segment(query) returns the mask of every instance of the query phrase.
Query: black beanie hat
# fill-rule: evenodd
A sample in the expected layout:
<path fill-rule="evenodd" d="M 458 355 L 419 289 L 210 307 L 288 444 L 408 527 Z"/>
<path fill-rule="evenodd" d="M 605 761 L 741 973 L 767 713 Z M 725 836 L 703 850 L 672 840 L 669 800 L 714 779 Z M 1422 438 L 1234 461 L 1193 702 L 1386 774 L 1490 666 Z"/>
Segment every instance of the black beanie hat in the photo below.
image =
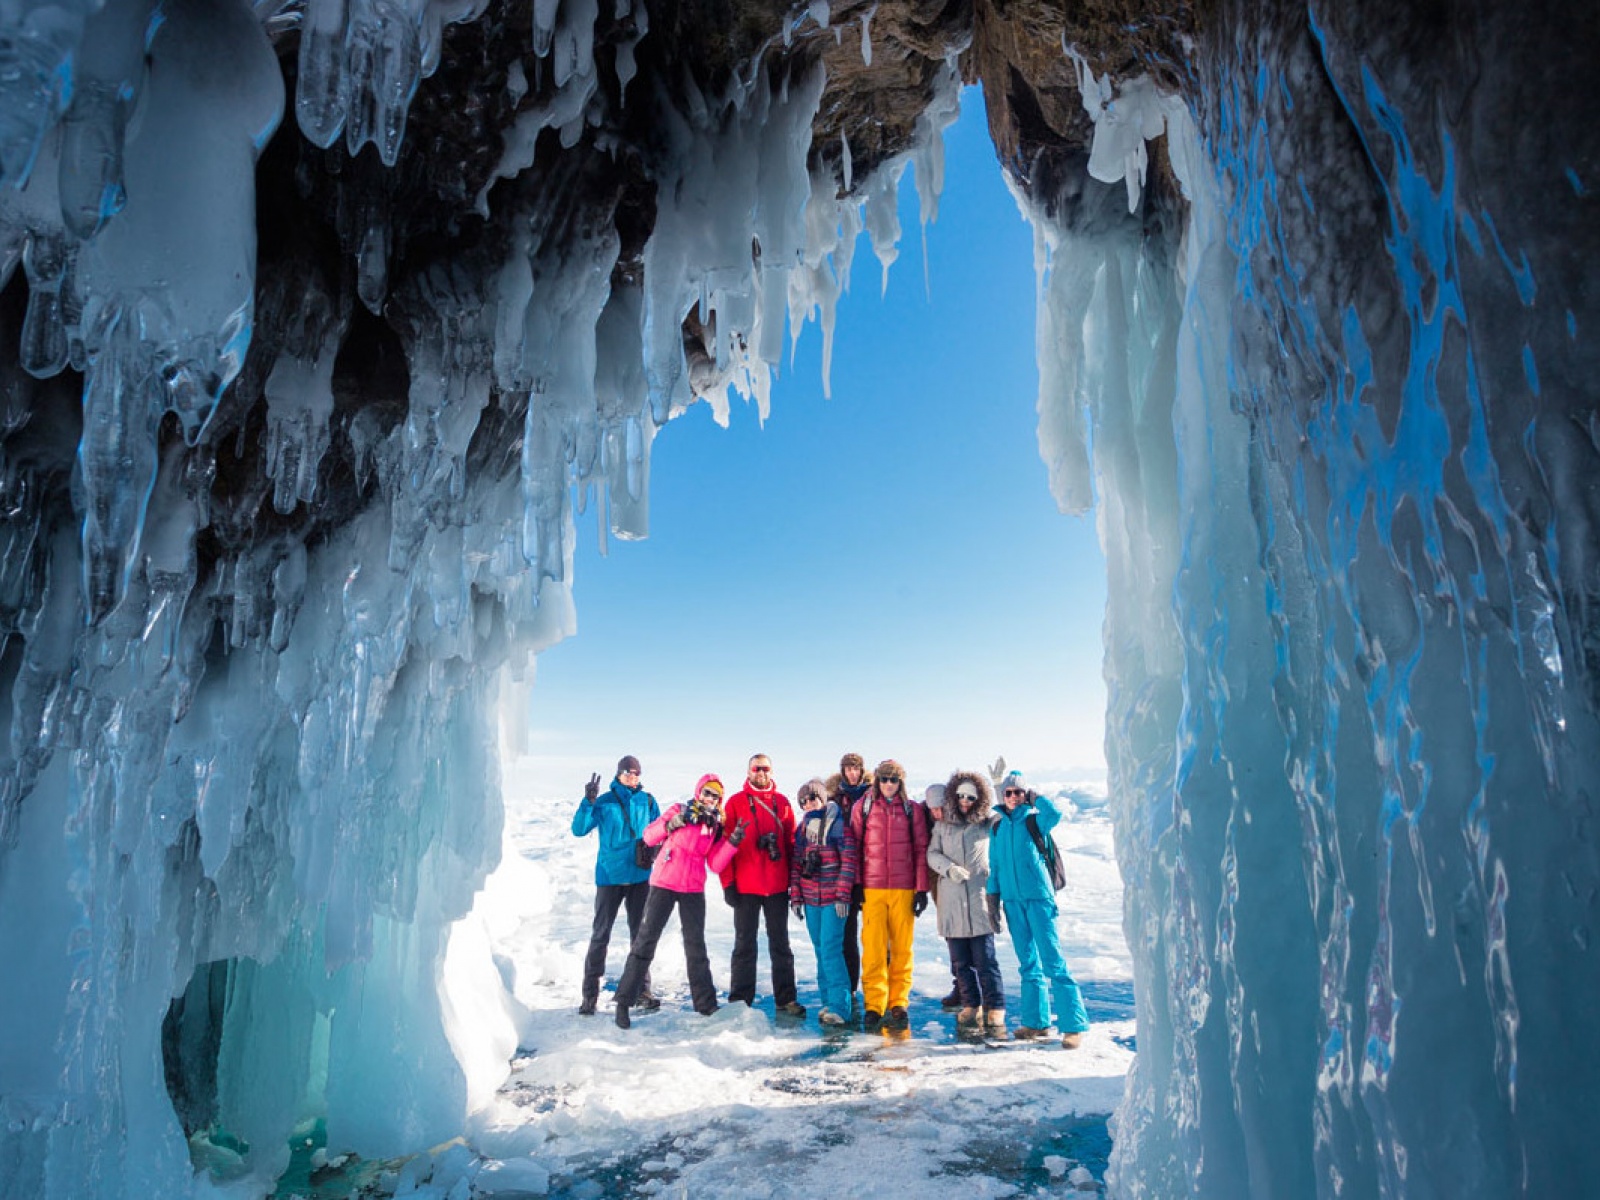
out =
<path fill-rule="evenodd" d="M 617 767 L 617 774 L 619 777 L 626 771 L 642 772 L 641 764 L 637 758 L 631 755 L 626 755 L 619 760 Z"/>

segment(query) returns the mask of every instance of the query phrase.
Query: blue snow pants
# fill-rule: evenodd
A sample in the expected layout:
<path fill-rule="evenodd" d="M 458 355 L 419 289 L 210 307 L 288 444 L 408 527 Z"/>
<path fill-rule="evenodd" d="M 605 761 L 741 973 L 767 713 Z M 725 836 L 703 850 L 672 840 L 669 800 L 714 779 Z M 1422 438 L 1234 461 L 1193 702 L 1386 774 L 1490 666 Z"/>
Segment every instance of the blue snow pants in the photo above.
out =
<path fill-rule="evenodd" d="M 844 1018 L 849 1018 L 851 1011 L 851 990 L 843 950 L 843 936 L 847 919 L 839 917 L 832 904 L 819 906 L 807 905 L 804 910 L 807 928 L 816 956 L 819 991 L 823 1007 Z"/>
<path fill-rule="evenodd" d="M 1006 900 L 1003 906 L 1021 971 L 1020 1025 L 1044 1030 L 1052 1024 L 1051 1001 L 1053 997 L 1057 1028 L 1062 1034 L 1086 1031 L 1089 1025 L 1080 989 L 1067 967 L 1060 946 L 1056 923 L 1057 910 L 1053 900 Z M 1047 994 L 1045 983 L 1047 978 L 1051 986 Z"/>

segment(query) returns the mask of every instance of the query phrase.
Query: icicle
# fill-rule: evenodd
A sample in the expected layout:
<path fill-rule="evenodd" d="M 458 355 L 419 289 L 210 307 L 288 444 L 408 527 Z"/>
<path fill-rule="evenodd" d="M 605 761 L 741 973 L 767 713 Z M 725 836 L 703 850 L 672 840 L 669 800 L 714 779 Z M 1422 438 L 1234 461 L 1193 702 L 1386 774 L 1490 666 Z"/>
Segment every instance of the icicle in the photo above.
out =
<path fill-rule="evenodd" d="M 877 5 L 873 4 L 861 17 L 861 48 L 863 65 L 870 68 L 872 64 L 872 45 L 870 29 L 871 22 L 877 11 Z"/>
<path fill-rule="evenodd" d="M 330 443 L 329 423 L 333 410 L 332 377 L 335 347 L 329 346 L 315 359 L 307 361 L 286 354 L 278 359 L 263 389 L 268 411 L 266 474 L 274 481 L 273 504 L 278 513 L 288 514 L 300 503 L 310 503 L 314 497 L 320 463 Z"/>
<path fill-rule="evenodd" d="M 898 212 L 898 192 L 900 179 L 909 163 L 902 156 L 878 171 L 868 186 L 864 207 L 864 225 L 882 268 L 882 291 L 886 294 L 889 269 L 898 256 L 898 242 L 902 232 Z"/>
<path fill-rule="evenodd" d="M 421 76 L 421 56 L 416 15 L 396 0 L 348 0 L 350 6 L 346 29 L 346 60 L 349 77 L 349 108 L 345 125 L 345 144 L 352 156 L 367 142 L 374 144 L 384 165 L 394 167 L 403 140 L 408 110 Z"/>
<path fill-rule="evenodd" d="M 83 430 L 77 463 L 84 490 L 83 546 L 84 590 L 92 622 L 102 620 L 121 600 L 126 590 L 157 465 L 155 415 L 163 405 L 158 380 L 151 375 L 141 344 L 141 331 L 118 319 L 108 333 L 101 352 L 85 380 Z"/>
<path fill-rule="evenodd" d="M 368 222 L 357 251 L 357 294 L 367 309 L 375 315 L 380 314 L 388 286 L 387 224 L 380 218 L 374 215 Z"/>
<path fill-rule="evenodd" d="M 619 94 L 625 101 L 628 85 L 637 73 L 636 48 L 649 31 L 649 16 L 647 7 L 642 2 L 633 14 L 632 33 L 615 44 L 616 62 L 615 69 L 619 86 Z"/>
<path fill-rule="evenodd" d="M 841 165 L 844 193 L 848 194 L 853 186 L 853 162 L 849 140 L 846 132 L 842 128 L 840 132 L 841 156 Z"/>
<path fill-rule="evenodd" d="M 346 41 L 346 0 L 308 0 L 301 24 L 295 109 L 298 125 L 306 138 L 315 145 L 326 149 L 334 144 L 344 126 L 350 102 L 351 81 L 347 66 Z"/>
<path fill-rule="evenodd" d="M 66 239 L 53 235 L 36 235 L 27 242 L 22 259 L 29 286 L 27 307 L 22 329 L 20 363 L 24 370 L 36 378 L 47 378 L 60 372 L 67 365 L 68 353 L 67 336 L 63 321 L 61 289 L 67 261 Z"/>
<path fill-rule="evenodd" d="M 196 437 L 220 395 L 241 368 L 253 329 L 255 268 L 254 163 L 282 114 L 283 79 L 272 49 L 255 18 L 239 0 L 167 0 L 150 45 L 151 72 L 125 156 L 127 206 L 79 253 L 75 286 L 85 298 L 81 329 L 88 361 L 94 360 L 113 325 L 137 342 L 147 361 L 143 369 L 121 368 L 127 378 L 159 377 L 165 384 L 164 406 L 180 416 L 188 440 Z M 220 75 L 214 67 L 225 60 L 231 69 Z M 184 288 L 170 289 L 171 279 L 184 279 Z"/>
<path fill-rule="evenodd" d="M 123 167 L 125 131 L 142 86 L 144 33 L 152 14 L 153 0 L 126 0 L 107 4 L 87 22 L 70 106 L 63 119 L 59 171 L 60 206 L 67 228 L 79 239 L 91 238 L 126 201 Z"/>
<path fill-rule="evenodd" d="M 549 55 L 554 38 L 559 0 L 532 0 L 533 51 L 538 57 L 543 58 Z"/>

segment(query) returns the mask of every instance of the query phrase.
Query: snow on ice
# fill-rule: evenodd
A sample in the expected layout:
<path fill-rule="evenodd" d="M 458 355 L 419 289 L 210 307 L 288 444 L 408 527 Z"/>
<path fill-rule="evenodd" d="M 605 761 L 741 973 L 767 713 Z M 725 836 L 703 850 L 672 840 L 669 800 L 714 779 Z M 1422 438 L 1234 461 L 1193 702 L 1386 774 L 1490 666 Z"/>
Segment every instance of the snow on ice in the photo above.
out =
<path fill-rule="evenodd" d="M 1110 820 L 1098 806 L 1081 811 L 1067 802 L 1057 834 L 1068 864 L 1068 887 L 1061 893 L 1063 949 L 1084 990 L 1093 1026 L 1081 1049 L 1066 1052 L 1056 1043 L 966 1043 L 954 1036 L 954 1016 L 937 1005 L 949 988 L 948 958 L 929 911 L 918 921 L 911 1029 L 903 1034 L 821 1033 L 810 943 L 801 933 L 794 940 L 805 1022 L 775 1021 L 763 957 L 756 1008 L 728 1004 L 709 1019 L 692 1012 L 674 921 L 663 936 L 652 974 L 664 1007 L 621 1032 L 610 1019 L 609 988 L 596 1017 L 577 1016 L 578 987 L 592 919 L 593 846 L 569 832 L 576 796 L 555 796 L 531 759 L 509 770 L 506 850 L 471 914 L 455 927 L 444 983 L 456 1021 L 499 1028 L 499 1044 L 516 1047 L 509 1080 L 486 1059 L 483 1082 L 491 1086 L 458 1147 L 409 1164 L 356 1162 L 315 1175 L 320 1187 L 366 1181 L 421 1200 L 446 1200 L 460 1178 L 470 1178 L 473 1195 L 770 1197 L 845 1196 L 913 1197 L 944 1186 L 983 1197 L 1023 1196 L 1060 1186 L 1097 1194 L 1110 1142 L 1105 1120 L 1120 1100 L 1134 1047 L 1130 959 L 1121 935 L 1121 885 L 1112 857 Z M 725 988 L 733 925 L 711 881 L 706 935 L 715 978 Z M 499 969 L 478 991 L 452 973 L 451 962 L 462 940 L 489 944 Z M 614 987 L 626 949 L 625 922 L 619 920 L 609 956 L 609 985 Z M 998 939 L 1009 992 L 1017 991 L 1017 964 L 1005 935 Z"/>

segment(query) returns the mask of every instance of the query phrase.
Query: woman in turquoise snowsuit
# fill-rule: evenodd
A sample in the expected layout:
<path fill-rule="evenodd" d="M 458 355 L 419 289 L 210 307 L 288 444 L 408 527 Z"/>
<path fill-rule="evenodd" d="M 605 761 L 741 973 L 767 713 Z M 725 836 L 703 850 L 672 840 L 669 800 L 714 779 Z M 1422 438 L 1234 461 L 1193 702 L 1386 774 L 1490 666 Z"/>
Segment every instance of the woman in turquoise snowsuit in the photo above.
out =
<path fill-rule="evenodd" d="M 1047 864 L 1025 822 L 1031 814 L 1047 844 L 1052 829 L 1062 818 L 1053 801 L 1026 788 L 1019 772 L 1012 771 L 1002 782 L 1002 807 L 993 829 L 987 892 L 1001 901 L 1021 970 L 1020 1026 L 1014 1033 L 1019 1040 L 1045 1038 L 1052 1023 L 1052 999 L 1063 1046 L 1076 1049 L 1089 1025 L 1080 990 L 1064 960 L 1056 927 L 1057 905 Z"/>

